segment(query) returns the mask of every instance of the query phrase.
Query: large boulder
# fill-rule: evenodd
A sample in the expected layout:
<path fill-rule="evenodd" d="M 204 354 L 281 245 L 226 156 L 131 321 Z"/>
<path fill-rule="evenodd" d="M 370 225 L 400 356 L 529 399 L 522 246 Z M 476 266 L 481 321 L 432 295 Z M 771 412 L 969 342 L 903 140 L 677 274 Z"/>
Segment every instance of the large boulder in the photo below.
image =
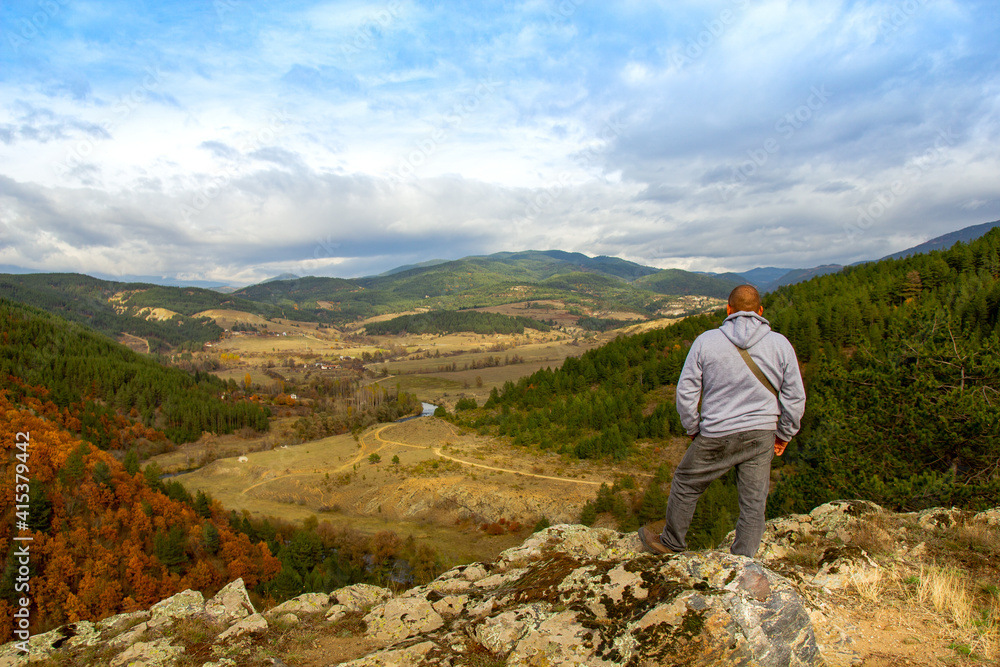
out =
<path fill-rule="evenodd" d="M 769 667 L 821 664 L 808 612 L 792 583 L 751 559 L 718 552 L 656 556 L 640 553 L 637 538 L 608 530 L 559 525 L 537 533 L 520 546 L 503 553 L 495 563 L 454 569 L 433 582 L 373 608 L 365 618 L 370 634 L 390 644 L 382 651 L 347 664 L 356 666 L 380 664 L 455 665 L 468 662 L 471 652 L 484 652 L 513 665 L 623 665 L 666 664 L 702 665 L 751 664 Z"/>
<path fill-rule="evenodd" d="M 204 612 L 210 618 L 222 624 L 228 625 L 252 615 L 256 613 L 242 578 L 239 578 L 223 587 L 212 599 L 205 603 Z"/>

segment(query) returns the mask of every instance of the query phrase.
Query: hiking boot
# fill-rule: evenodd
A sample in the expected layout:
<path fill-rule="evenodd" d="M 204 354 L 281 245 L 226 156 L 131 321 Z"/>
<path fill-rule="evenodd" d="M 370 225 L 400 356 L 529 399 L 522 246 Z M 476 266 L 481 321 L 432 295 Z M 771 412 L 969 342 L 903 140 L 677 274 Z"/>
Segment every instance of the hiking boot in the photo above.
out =
<path fill-rule="evenodd" d="M 660 535 L 654 533 L 643 526 L 638 531 L 638 536 L 646 552 L 660 555 L 667 554 L 679 553 L 668 547 L 662 543 Z"/>

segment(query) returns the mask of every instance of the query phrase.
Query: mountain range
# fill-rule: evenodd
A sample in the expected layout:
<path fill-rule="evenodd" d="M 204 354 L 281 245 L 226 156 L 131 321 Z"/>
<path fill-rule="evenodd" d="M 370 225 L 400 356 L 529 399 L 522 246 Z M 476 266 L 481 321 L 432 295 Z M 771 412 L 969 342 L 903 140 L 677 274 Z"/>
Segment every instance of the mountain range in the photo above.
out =
<path fill-rule="evenodd" d="M 717 274 L 654 268 L 619 258 L 553 250 L 541 251 L 530 250 L 444 260 L 437 259 L 397 268 L 382 274 L 352 279 L 284 274 L 260 283 L 236 289 L 217 286 L 165 285 L 152 278 L 142 281 L 108 280 L 77 274 L 54 274 L 14 272 L 0 275 L 0 295 L 42 308 L 115 337 L 128 333 L 150 341 L 151 349 L 163 350 L 186 341 L 199 344 L 216 338 L 221 330 L 205 313 L 215 310 L 238 311 L 266 318 L 283 318 L 342 326 L 373 316 L 406 311 L 417 308 L 455 310 L 486 307 L 526 301 L 554 300 L 591 313 L 633 313 L 636 318 L 656 317 L 681 296 L 726 297 L 734 286 L 749 281 L 765 292 L 843 269 L 839 264 L 804 268 L 759 267 L 744 272 Z M 979 237 L 1000 224 L 1000 220 L 960 229 L 883 259 L 894 259 L 942 248 Z"/>

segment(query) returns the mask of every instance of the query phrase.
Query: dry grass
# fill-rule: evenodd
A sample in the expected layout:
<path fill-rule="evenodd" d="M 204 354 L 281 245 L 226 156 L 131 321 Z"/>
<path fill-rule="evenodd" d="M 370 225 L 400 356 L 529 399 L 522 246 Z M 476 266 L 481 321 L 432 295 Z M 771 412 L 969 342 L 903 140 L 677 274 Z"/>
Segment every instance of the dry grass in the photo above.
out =
<path fill-rule="evenodd" d="M 988 660 L 1000 659 L 1000 598 L 994 589 L 988 591 L 989 598 L 984 603 L 968 590 L 965 574 L 952 568 L 921 565 L 918 585 L 915 592 L 916 601 L 931 608 L 960 631 L 963 644 L 956 644 L 956 648 Z"/>
<path fill-rule="evenodd" d="M 930 607 L 960 628 L 967 627 L 974 615 L 974 609 L 964 583 L 962 573 L 953 569 L 922 565 L 920 571 L 920 579 L 916 592 L 917 601 Z"/>
<path fill-rule="evenodd" d="M 887 589 L 893 582 L 894 576 L 882 568 L 874 568 L 857 572 L 851 576 L 850 584 L 860 598 L 867 602 L 874 604 L 881 604 L 884 600 Z"/>
<path fill-rule="evenodd" d="M 859 520 L 851 532 L 849 542 L 860 547 L 872 555 L 884 554 L 893 551 L 894 541 L 890 531 L 894 528 L 891 516 L 887 513 L 874 513 L 866 515 Z"/>

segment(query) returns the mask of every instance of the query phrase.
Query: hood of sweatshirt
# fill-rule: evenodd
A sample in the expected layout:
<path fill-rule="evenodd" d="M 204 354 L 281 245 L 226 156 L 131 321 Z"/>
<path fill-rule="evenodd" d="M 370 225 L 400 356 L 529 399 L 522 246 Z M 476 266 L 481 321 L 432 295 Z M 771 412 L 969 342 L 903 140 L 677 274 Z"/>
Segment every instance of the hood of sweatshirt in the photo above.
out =
<path fill-rule="evenodd" d="M 720 327 L 725 336 L 737 346 L 744 349 L 751 347 L 771 331 L 768 320 L 756 313 L 748 311 L 739 311 L 729 316 Z"/>

